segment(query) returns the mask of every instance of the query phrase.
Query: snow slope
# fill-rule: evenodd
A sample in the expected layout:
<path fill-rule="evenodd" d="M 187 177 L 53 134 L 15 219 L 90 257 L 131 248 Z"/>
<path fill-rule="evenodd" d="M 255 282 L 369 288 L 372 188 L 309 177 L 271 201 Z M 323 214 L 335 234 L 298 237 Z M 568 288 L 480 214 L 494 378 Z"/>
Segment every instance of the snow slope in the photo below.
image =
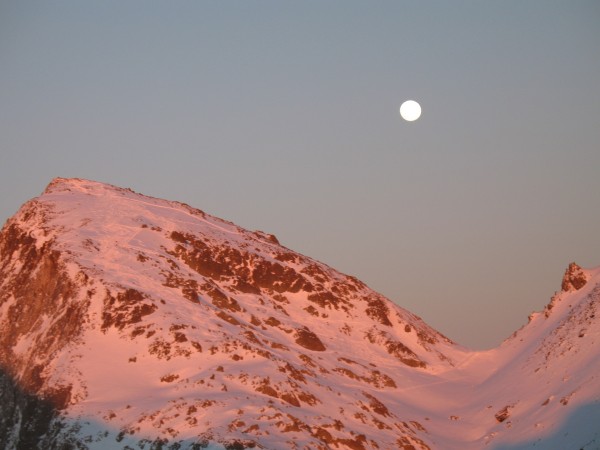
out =
<path fill-rule="evenodd" d="M 599 292 L 600 268 L 586 271 L 573 264 L 566 273 L 562 288 L 544 312 L 532 315 L 530 323 L 496 349 L 477 353 L 457 345 L 359 281 L 280 245 L 272 234 L 249 231 L 181 203 L 151 198 L 125 189 L 81 179 L 55 179 L 41 196 L 28 202 L 5 225 L 0 236 L 0 362 L 7 385 L 0 384 L 0 394 L 23 400 L 7 402 L 0 419 L 0 443 L 7 447 L 58 448 L 65 443 L 91 449 L 154 448 L 373 449 L 600 448 L 600 360 L 597 356 L 600 321 L 596 316 Z"/>

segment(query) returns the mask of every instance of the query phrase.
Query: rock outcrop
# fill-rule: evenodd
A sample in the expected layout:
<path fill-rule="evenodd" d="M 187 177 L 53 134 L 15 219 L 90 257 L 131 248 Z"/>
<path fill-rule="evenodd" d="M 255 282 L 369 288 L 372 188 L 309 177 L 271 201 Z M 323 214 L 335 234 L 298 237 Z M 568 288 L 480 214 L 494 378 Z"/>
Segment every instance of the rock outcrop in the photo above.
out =
<path fill-rule="evenodd" d="M 561 287 L 563 292 L 576 291 L 584 287 L 588 280 L 588 277 L 585 272 L 580 266 L 573 262 L 569 264 L 569 265 L 565 272 L 562 283 Z"/>

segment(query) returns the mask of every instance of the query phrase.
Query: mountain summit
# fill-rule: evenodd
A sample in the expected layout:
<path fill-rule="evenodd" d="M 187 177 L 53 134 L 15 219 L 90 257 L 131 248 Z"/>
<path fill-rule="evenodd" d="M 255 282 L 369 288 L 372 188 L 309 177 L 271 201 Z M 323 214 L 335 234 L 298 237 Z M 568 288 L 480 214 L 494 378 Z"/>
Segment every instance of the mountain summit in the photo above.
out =
<path fill-rule="evenodd" d="M 598 300 L 600 296 L 600 268 L 587 270 L 570 265 L 561 290 L 542 313 L 532 314 L 529 323 L 496 349 L 478 353 L 456 345 L 419 319 L 353 278 L 282 246 L 273 234 L 246 230 L 181 203 L 151 198 L 126 189 L 80 179 L 54 179 L 41 196 L 26 203 L 3 227 L 0 238 L 0 447 L 23 449 L 245 449 L 407 449 L 550 448 L 600 448 L 600 377 Z"/>

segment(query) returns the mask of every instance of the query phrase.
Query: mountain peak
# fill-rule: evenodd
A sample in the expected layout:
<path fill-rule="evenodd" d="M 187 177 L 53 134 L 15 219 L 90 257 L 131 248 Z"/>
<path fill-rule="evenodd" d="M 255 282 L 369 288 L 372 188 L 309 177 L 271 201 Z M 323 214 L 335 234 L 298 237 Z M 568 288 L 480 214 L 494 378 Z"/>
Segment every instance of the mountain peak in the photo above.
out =
<path fill-rule="evenodd" d="M 417 318 L 355 279 L 280 245 L 274 235 L 245 229 L 181 203 L 151 197 L 86 179 L 54 179 L 42 195 L 24 205 L 0 239 L 1 297 L 0 323 L 7 332 L 0 337 L 0 363 L 17 385 L 71 417 L 115 417 L 106 424 L 124 427 L 130 442 L 139 434 L 165 437 L 175 428 L 181 441 L 211 432 L 215 440 L 226 443 L 230 436 L 249 445 L 267 442 L 270 448 L 288 448 L 297 433 L 305 435 L 306 445 L 313 448 L 344 444 L 366 449 L 364 442 L 394 442 L 400 438 L 416 443 L 418 433 L 409 426 L 397 428 L 398 416 L 386 405 L 385 392 L 397 390 L 403 378 L 414 372 L 433 373 L 449 370 L 464 351 Z M 133 408 L 141 398 L 155 398 Z M 152 419 L 143 412 L 154 409 Z M 171 401 L 178 403 L 175 414 Z M 334 430 L 324 427 L 336 423 Z M 289 426 L 288 434 L 279 430 Z"/>
<path fill-rule="evenodd" d="M 588 285 L 600 281 L 600 272 L 569 266 L 568 287 L 574 289 L 548 320 L 533 320 L 516 339 L 488 352 L 471 352 L 451 342 L 418 318 L 350 276 L 280 245 L 274 235 L 248 230 L 179 202 L 148 197 L 130 190 L 88 180 L 56 178 L 40 196 L 26 203 L 0 234 L 0 400 L 0 430 L 0 447 L 109 449 L 136 448 L 225 448 L 377 450 L 383 448 L 426 449 L 472 449 L 534 437 L 545 427 L 550 429 L 598 398 L 600 362 L 591 345 L 600 334 L 596 311 L 600 289 L 580 289 L 582 272 Z M 565 434 L 578 438 L 555 448 L 574 448 L 596 440 L 595 426 Z"/>
<path fill-rule="evenodd" d="M 562 282 L 561 287 L 563 292 L 576 291 L 584 287 L 589 279 L 589 272 L 583 269 L 577 264 L 575 262 L 571 262 L 565 272 Z"/>
<path fill-rule="evenodd" d="M 60 191 L 69 190 L 81 190 L 104 189 L 110 188 L 111 189 L 121 189 L 106 183 L 99 182 L 80 178 L 70 178 L 56 177 L 49 183 L 44 191 L 44 194 Z"/>

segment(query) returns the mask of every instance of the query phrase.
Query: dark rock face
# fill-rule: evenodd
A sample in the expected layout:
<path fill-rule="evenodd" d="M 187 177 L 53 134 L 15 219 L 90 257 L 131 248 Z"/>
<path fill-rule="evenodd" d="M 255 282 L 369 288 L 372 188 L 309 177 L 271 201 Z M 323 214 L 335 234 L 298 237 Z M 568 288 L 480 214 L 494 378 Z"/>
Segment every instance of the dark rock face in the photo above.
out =
<path fill-rule="evenodd" d="M 7 374 L 14 377 L 18 374 L 19 385 L 29 393 L 54 402 L 56 407 L 60 409 L 66 406 L 69 396 L 66 388 L 60 387 L 44 389 L 43 362 L 40 362 L 40 354 L 48 357 L 78 336 L 87 312 L 88 301 L 75 298 L 81 289 L 67 274 L 61 262 L 59 253 L 51 249 L 50 242 L 38 247 L 34 240 L 15 225 L 11 225 L 0 237 L 1 277 L 0 306 L 10 301 L 5 320 L 0 324 L 2 331 L 0 335 L 0 365 L 7 370 Z M 35 348 L 35 356 L 31 353 L 25 357 L 14 354 L 12 350 L 24 336 L 38 335 L 33 344 Z M 20 269 L 12 277 L 7 273 L 11 263 L 18 261 Z M 41 321 L 43 317 L 51 318 L 50 325 L 40 334 Z M 81 277 L 81 283 L 85 285 L 85 277 Z"/>
<path fill-rule="evenodd" d="M 68 438 L 56 439 L 60 432 L 60 411 L 67 407 L 71 399 L 71 386 L 47 385 L 44 371 L 47 358 L 78 337 L 86 320 L 90 292 L 84 290 L 88 278 L 80 273 L 75 281 L 67 272 L 59 252 L 52 249 L 52 240 L 41 244 L 14 223 L 6 226 L 0 235 L 0 307 L 6 307 L 5 317 L 0 326 L 0 448 L 14 448 L 18 450 L 87 448 L 82 444 Z M 16 355 L 13 350 L 21 340 L 34 336 L 30 351 Z M 48 324 L 46 328 L 41 327 L 43 318 L 47 318 Z"/>
<path fill-rule="evenodd" d="M 580 266 L 573 262 L 568 266 L 568 267 L 563 278 L 562 283 L 562 291 L 566 292 L 571 291 L 576 291 L 580 289 L 585 286 L 588 280 L 586 275 Z"/>
<path fill-rule="evenodd" d="M 326 349 L 325 345 L 321 341 L 316 334 L 307 328 L 305 328 L 296 330 L 297 335 L 296 342 L 303 347 L 310 350 L 317 351 L 325 351 Z"/>
<path fill-rule="evenodd" d="M 41 448 L 39 440 L 43 436 L 49 433 L 53 420 L 57 416 L 57 412 L 50 401 L 40 399 L 36 396 L 22 390 L 18 385 L 5 371 L 0 369 L 0 448 L 7 449 L 14 445 L 17 450 L 28 450 Z"/>
<path fill-rule="evenodd" d="M 495 416 L 496 420 L 500 423 L 505 422 L 511 415 L 511 410 L 513 409 L 513 405 L 506 405 L 506 406 L 496 413 Z"/>
<path fill-rule="evenodd" d="M 118 294 L 114 297 L 109 295 L 105 304 L 105 308 L 103 314 L 103 323 L 102 328 L 106 329 L 112 326 L 122 330 L 127 325 L 139 323 L 144 316 L 152 314 L 157 309 L 156 305 L 147 301 L 142 293 L 134 289 L 130 288 Z"/>
<path fill-rule="evenodd" d="M 312 290 L 312 286 L 306 278 L 286 265 L 260 259 L 256 260 L 257 256 L 230 246 L 218 246 L 199 237 L 177 231 L 173 231 L 169 237 L 177 244 L 170 254 L 181 260 L 189 267 L 201 275 L 217 281 L 230 279 L 240 292 L 260 294 L 261 289 L 268 289 L 279 293 L 290 292 L 297 292 L 301 290 Z"/>

